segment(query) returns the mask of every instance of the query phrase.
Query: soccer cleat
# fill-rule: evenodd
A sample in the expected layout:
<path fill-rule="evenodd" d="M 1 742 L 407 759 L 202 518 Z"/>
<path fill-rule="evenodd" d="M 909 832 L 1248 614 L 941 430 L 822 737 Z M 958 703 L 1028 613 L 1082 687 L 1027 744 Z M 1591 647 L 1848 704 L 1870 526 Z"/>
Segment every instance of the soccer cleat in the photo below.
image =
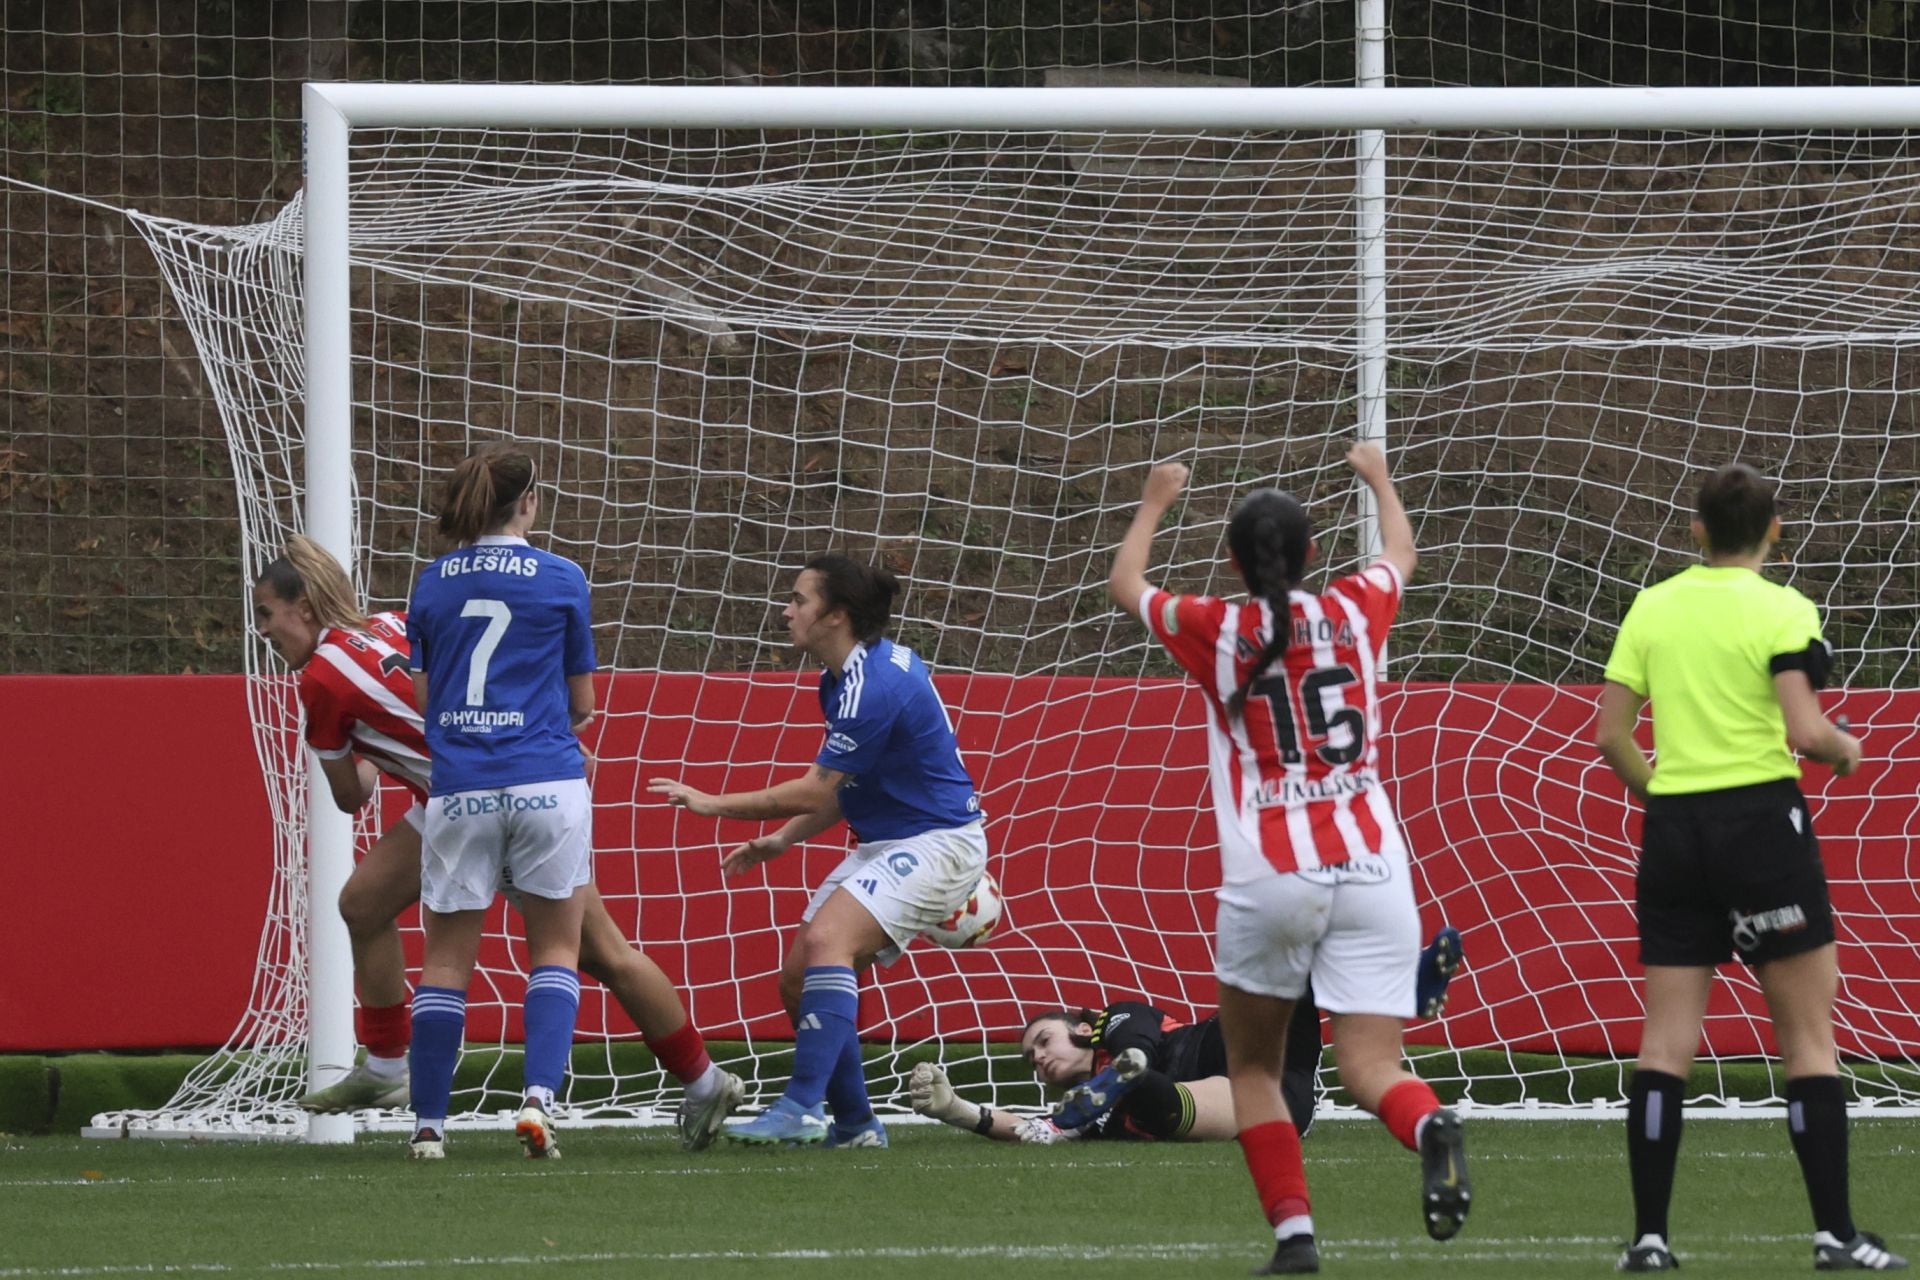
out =
<path fill-rule="evenodd" d="M 1654 1272 L 1676 1270 L 1680 1264 L 1660 1235 L 1648 1234 L 1626 1249 L 1616 1263 L 1616 1270 L 1626 1272 Z"/>
<path fill-rule="evenodd" d="M 682 1149 L 690 1152 L 704 1150 L 716 1140 L 726 1119 L 741 1106 L 745 1097 L 744 1082 L 736 1075 L 721 1070 L 719 1087 L 704 1101 L 698 1104 L 684 1098 L 675 1116 Z"/>
<path fill-rule="evenodd" d="M 410 1078 L 404 1063 L 398 1077 L 381 1077 L 368 1072 L 363 1052 L 355 1065 L 346 1075 L 333 1084 L 311 1092 L 299 1100 L 298 1105 L 307 1112 L 317 1114 L 334 1114 L 368 1109 L 405 1108 L 410 1100 Z"/>
<path fill-rule="evenodd" d="M 1310 1234 L 1291 1236 L 1277 1242 L 1273 1257 L 1266 1265 L 1251 1272 L 1255 1276 L 1317 1273 L 1320 1269 L 1318 1252 L 1314 1237 Z"/>
<path fill-rule="evenodd" d="M 1132 1048 L 1122 1052 L 1105 1068 L 1080 1085 L 1067 1092 L 1062 1103 L 1052 1114 L 1053 1123 L 1062 1130 L 1080 1129 L 1094 1122 L 1118 1104 L 1147 1070 L 1148 1063 L 1143 1050 Z"/>
<path fill-rule="evenodd" d="M 409 1144 L 409 1158 L 413 1160 L 436 1160 L 445 1158 L 445 1139 L 440 1131 L 428 1127 L 415 1132 Z"/>
<path fill-rule="evenodd" d="M 722 1131 L 729 1140 L 750 1145 L 812 1145 L 822 1143 L 827 1135 L 827 1126 L 822 1105 L 805 1110 L 784 1096 L 752 1120 L 725 1125 Z"/>
<path fill-rule="evenodd" d="M 1840 1242 L 1831 1233 L 1820 1232 L 1815 1235 L 1814 1262 L 1815 1270 L 1899 1270 L 1909 1267 L 1907 1259 L 1886 1249 L 1884 1240 L 1873 1233 L 1857 1232 L 1851 1240 Z"/>
<path fill-rule="evenodd" d="M 515 1127 L 516 1133 L 528 1159 L 559 1159 L 560 1155 L 552 1119 L 540 1104 L 532 1098 L 527 1098 L 518 1116 Z"/>
<path fill-rule="evenodd" d="M 887 1130 L 876 1115 L 864 1124 L 844 1127 L 837 1122 L 830 1124 L 823 1144 L 824 1148 L 887 1148 L 889 1144 Z"/>
<path fill-rule="evenodd" d="M 1421 1019 L 1437 1019 L 1445 1009 L 1449 983 L 1464 961 L 1460 931 L 1450 926 L 1442 926 L 1421 953 L 1416 975 L 1416 1016 Z"/>
<path fill-rule="evenodd" d="M 1422 1167 L 1422 1213 L 1429 1236 L 1436 1240 L 1449 1239 L 1457 1233 L 1468 1215 L 1471 1197 L 1471 1185 L 1466 1168 L 1463 1127 L 1457 1115 L 1450 1109 L 1443 1107 L 1432 1113 L 1426 1120 L 1420 1134 L 1419 1151 Z"/>

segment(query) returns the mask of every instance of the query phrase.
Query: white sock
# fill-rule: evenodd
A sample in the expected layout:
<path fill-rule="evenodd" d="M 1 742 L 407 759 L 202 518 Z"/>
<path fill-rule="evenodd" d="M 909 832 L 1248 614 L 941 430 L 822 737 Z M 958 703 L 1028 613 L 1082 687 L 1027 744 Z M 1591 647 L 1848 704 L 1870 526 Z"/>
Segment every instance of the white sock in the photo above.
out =
<path fill-rule="evenodd" d="M 686 1099 L 697 1105 L 703 1103 L 716 1094 L 722 1087 L 722 1074 L 717 1066 L 710 1062 L 705 1071 L 697 1078 L 684 1086 Z"/>
<path fill-rule="evenodd" d="M 1282 1241 L 1301 1235 L 1310 1236 L 1314 1234 L 1313 1222 L 1310 1215 L 1296 1215 L 1283 1220 L 1273 1228 L 1276 1241 Z"/>
<path fill-rule="evenodd" d="M 1656 1247 L 1662 1250 L 1670 1251 L 1664 1237 L 1655 1233 L 1648 1233 L 1640 1238 L 1633 1247 L 1640 1248 Z"/>
<path fill-rule="evenodd" d="M 405 1054 L 391 1058 L 368 1054 L 363 1063 L 363 1068 L 367 1074 L 377 1080 L 388 1081 L 398 1080 L 408 1075 L 408 1059 Z"/>
<path fill-rule="evenodd" d="M 445 1117 L 434 1118 L 422 1117 L 417 1117 L 414 1132 L 416 1139 L 423 1132 L 430 1130 L 443 1139 L 446 1132 L 446 1122 Z"/>
<path fill-rule="evenodd" d="M 529 1101 L 538 1103 L 542 1110 L 551 1113 L 554 1106 L 554 1093 L 551 1088 L 543 1086 L 529 1086 L 526 1090 L 525 1098 Z"/>

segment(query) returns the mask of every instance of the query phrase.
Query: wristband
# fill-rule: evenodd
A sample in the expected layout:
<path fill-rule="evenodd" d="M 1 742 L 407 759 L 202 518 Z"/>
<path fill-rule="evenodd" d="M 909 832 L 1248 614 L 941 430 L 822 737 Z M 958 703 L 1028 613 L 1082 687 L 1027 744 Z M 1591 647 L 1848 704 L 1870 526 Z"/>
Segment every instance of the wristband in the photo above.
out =
<path fill-rule="evenodd" d="M 990 1134 L 995 1118 L 994 1113 L 990 1107 L 981 1106 L 979 1110 L 980 1114 L 973 1126 L 973 1130 L 976 1134 L 985 1135 Z"/>

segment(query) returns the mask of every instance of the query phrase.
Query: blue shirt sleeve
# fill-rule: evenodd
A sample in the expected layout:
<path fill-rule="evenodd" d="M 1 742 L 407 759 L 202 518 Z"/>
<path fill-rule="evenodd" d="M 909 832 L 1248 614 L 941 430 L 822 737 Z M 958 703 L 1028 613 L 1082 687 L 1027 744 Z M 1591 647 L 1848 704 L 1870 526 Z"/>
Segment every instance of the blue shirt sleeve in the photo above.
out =
<path fill-rule="evenodd" d="M 597 667 L 597 659 L 591 626 L 591 601 L 590 588 L 583 570 L 575 565 L 577 588 L 566 607 L 565 674 L 570 677 L 593 672 Z"/>
<path fill-rule="evenodd" d="M 409 651 L 409 669 L 417 672 L 426 670 L 426 646 L 423 631 L 426 609 L 421 590 L 423 582 L 417 581 L 407 607 L 405 628 Z"/>
<path fill-rule="evenodd" d="M 846 685 L 827 709 L 827 737 L 816 759 L 816 764 L 849 775 L 862 775 L 876 770 L 886 755 L 895 716 L 893 704 L 882 689 L 866 684 L 858 690 L 849 709 Z M 845 707 L 851 713 L 841 714 Z"/>

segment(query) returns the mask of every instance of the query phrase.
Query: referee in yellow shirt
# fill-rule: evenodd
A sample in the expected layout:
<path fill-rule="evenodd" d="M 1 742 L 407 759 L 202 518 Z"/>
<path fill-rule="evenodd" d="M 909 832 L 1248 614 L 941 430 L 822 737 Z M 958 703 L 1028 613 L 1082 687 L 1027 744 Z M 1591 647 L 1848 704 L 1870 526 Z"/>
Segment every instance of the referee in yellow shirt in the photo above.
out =
<path fill-rule="evenodd" d="M 1683 1092 L 1700 1037 L 1715 967 L 1736 953 L 1759 977 L 1784 1062 L 1790 1133 L 1813 1209 L 1815 1267 L 1822 1270 L 1885 1270 L 1908 1265 L 1876 1236 L 1856 1230 L 1849 1210 L 1845 1097 L 1838 1078 L 1832 1019 L 1838 980 L 1830 899 L 1794 752 L 1849 775 L 1862 759 L 1859 741 L 1824 718 L 1816 696 L 1832 665 L 1815 606 L 1794 589 L 1770 583 L 1759 572 L 1781 534 L 1771 483 L 1749 466 L 1734 464 L 1717 470 L 1702 485 L 1693 533 L 1707 560 L 1640 593 L 1623 620 L 1605 673 L 1596 738 L 1608 765 L 1647 809 L 1635 897 L 1647 1012 L 1628 1105 L 1628 1147 L 1636 1217 L 1635 1240 L 1619 1261 L 1619 1270 L 1666 1271 L 1678 1265 L 1668 1245 L 1668 1213 L 1680 1139 Z M 1657 764 L 1648 761 L 1633 737 L 1639 713 L 1651 701 Z"/>

